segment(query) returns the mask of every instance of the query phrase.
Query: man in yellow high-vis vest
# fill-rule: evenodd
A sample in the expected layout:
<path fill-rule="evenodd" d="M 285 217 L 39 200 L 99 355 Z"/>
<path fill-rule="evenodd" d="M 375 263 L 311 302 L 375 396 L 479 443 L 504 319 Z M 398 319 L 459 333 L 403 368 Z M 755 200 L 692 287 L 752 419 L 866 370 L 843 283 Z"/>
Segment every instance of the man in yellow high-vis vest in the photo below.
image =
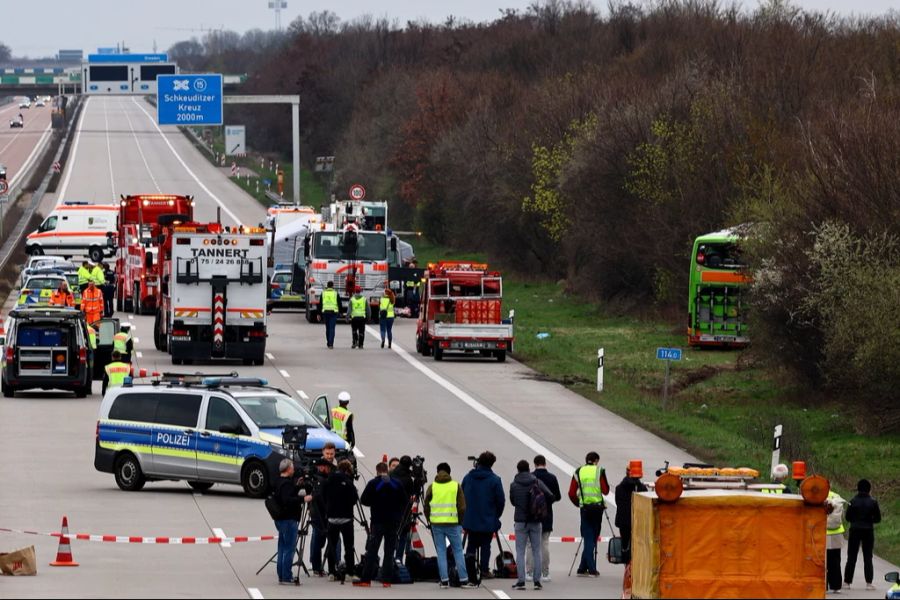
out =
<path fill-rule="evenodd" d="M 609 494 L 610 488 L 604 469 L 599 466 L 599 453 L 591 451 L 586 455 L 585 464 L 575 471 L 570 486 L 568 495 L 573 504 L 580 508 L 581 518 L 581 534 L 583 541 L 583 551 L 581 561 L 577 572 L 578 576 L 585 576 L 597 577 L 596 550 L 603 514 L 605 507 L 604 496 Z"/>
<path fill-rule="evenodd" d="M 847 502 L 834 491 L 829 491 L 825 504 L 827 516 L 826 521 L 826 574 L 827 588 L 837 593 L 842 587 L 841 554 L 845 529 L 843 521 L 844 509 Z"/>
<path fill-rule="evenodd" d="M 469 581 L 462 544 L 462 531 L 461 524 L 465 514 L 466 507 L 465 498 L 460 484 L 452 479 L 450 475 L 451 470 L 448 463 L 439 463 L 434 481 L 428 488 L 425 495 L 424 514 L 430 524 L 437 556 L 441 588 L 449 588 L 449 573 L 447 557 L 447 543 L 449 542 L 455 559 L 457 572 L 463 589 L 477 587 Z"/>
<path fill-rule="evenodd" d="M 131 363 L 131 354 L 133 342 L 130 332 L 130 325 L 126 323 L 121 325 L 120 331 L 113 336 L 113 349 L 120 354 L 122 362 Z"/>
<path fill-rule="evenodd" d="M 381 339 L 381 348 L 385 347 L 385 339 L 387 339 L 388 348 L 392 347 L 392 330 L 395 317 L 395 308 L 396 298 L 392 290 L 386 287 L 380 300 L 379 313 L 379 320 Z"/>
<path fill-rule="evenodd" d="M 329 281 L 322 293 L 320 308 L 326 331 L 326 341 L 328 349 L 333 349 L 337 320 L 341 307 L 339 295 L 334 288 L 334 283 Z"/>
<path fill-rule="evenodd" d="M 353 426 L 353 414 L 348 407 L 351 397 L 347 391 L 341 391 L 338 397 L 339 406 L 331 409 L 331 419 L 332 431 L 349 443 L 351 447 L 355 446 L 355 434 Z"/>
<path fill-rule="evenodd" d="M 356 286 L 354 295 L 349 299 L 352 335 L 353 339 L 352 348 L 356 348 L 363 349 L 365 337 L 365 327 L 369 314 L 369 310 L 368 299 L 362 295 L 362 287 Z"/>
<path fill-rule="evenodd" d="M 121 357 L 118 352 L 113 351 L 112 356 L 112 362 L 106 365 L 104 371 L 105 373 L 102 384 L 102 394 L 105 394 L 106 390 L 111 387 L 119 387 L 123 385 L 126 377 L 130 376 L 132 372 L 131 367 L 128 363 L 121 362 Z"/>

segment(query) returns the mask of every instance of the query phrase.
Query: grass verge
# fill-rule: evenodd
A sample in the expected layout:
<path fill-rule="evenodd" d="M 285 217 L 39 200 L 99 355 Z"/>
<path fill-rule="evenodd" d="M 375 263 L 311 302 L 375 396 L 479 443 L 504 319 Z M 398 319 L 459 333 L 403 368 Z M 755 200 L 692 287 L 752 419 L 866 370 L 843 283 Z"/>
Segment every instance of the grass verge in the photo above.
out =
<path fill-rule="evenodd" d="M 745 352 L 687 349 L 682 325 L 659 318 L 636 318 L 568 294 L 554 282 L 530 281 L 507 274 L 504 279 L 504 310 L 516 309 L 516 336 L 515 357 L 551 379 L 684 448 L 699 457 L 719 465 L 752 467 L 768 474 L 774 425 L 783 424 L 782 461 L 806 460 L 809 470 L 828 476 L 836 490 L 849 501 L 859 478 L 870 479 L 882 507 L 883 521 L 876 529 L 876 553 L 895 564 L 900 563 L 900 486 L 893 475 L 900 470 L 900 436 L 893 434 L 878 436 L 860 435 L 853 426 L 857 419 L 851 400 L 823 403 L 790 381 L 787 375 L 753 364 Z M 484 255 L 451 251 L 419 239 L 414 249 L 421 265 L 443 259 L 484 261 Z M 655 349 L 661 347 L 685 347 L 683 360 L 671 364 L 672 391 L 667 409 L 662 409 L 663 364 L 655 359 Z M 596 393 L 596 359 L 599 346 L 605 350 L 604 392 Z M 538 333 L 550 334 L 539 340 Z"/>

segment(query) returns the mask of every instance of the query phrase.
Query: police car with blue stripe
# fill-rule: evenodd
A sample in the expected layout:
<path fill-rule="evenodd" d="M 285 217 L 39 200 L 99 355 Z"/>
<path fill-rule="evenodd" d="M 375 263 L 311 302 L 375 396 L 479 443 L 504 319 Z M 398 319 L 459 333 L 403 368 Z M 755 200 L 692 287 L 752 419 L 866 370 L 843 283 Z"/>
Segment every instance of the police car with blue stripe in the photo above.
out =
<path fill-rule="evenodd" d="M 334 442 L 338 458 L 346 458 L 355 464 L 355 458 L 347 442 L 327 428 L 322 421 L 289 395 L 258 378 L 242 378 L 233 373 L 226 376 L 165 374 L 152 384 L 127 384 L 109 390 L 102 401 L 96 432 L 95 469 L 114 474 L 117 485 L 124 491 L 139 491 L 147 481 L 184 480 L 195 490 L 206 491 L 216 483 L 241 484 L 247 496 L 265 498 L 277 476 L 280 460 L 289 457 L 302 467 L 321 457 L 323 445 Z M 297 433 L 302 431 L 302 443 L 297 443 Z"/>

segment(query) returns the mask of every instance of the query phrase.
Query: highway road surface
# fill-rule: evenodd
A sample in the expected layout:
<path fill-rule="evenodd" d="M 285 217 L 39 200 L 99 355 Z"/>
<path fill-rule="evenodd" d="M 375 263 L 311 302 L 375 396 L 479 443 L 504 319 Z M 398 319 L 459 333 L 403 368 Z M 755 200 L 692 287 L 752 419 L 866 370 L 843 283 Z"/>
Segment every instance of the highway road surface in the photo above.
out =
<path fill-rule="evenodd" d="M 393 349 L 380 349 L 375 329 L 369 329 L 365 350 L 351 350 L 349 327 L 339 326 L 335 350 L 326 351 L 322 326 L 306 324 L 301 312 L 276 312 L 269 322 L 268 359 L 263 367 L 203 367 L 204 371 L 237 369 L 242 375 L 263 377 L 307 404 L 321 393 L 334 400 L 341 389 L 352 393 L 361 469 L 367 480 L 383 455 L 421 454 L 431 477 L 438 462 L 447 461 L 459 481 L 471 467 L 466 457 L 490 448 L 499 458 L 495 468 L 507 488 L 518 460 L 545 453 L 564 490 L 588 450 L 597 450 L 614 486 L 621 478 L 630 459 L 642 459 L 648 477 L 667 460 L 676 465 L 693 458 L 683 451 L 554 383 L 541 381 L 534 372 L 512 359 L 503 365 L 491 360 L 447 360 L 437 363 L 413 353 L 414 323 L 398 318 Z M 261 502 L 245 498 L 238 487 L 218 485 L 200 495 L 181 482 L 150 483 L 139 493 L 119 491 L 112 475 L 95 472 L 93 462 L 100 384 L 94 383 L 94 394 L 84 400 L 51 392 L 26 392 L 0 402 L 0 528 L 57 532 L 62 516 L 67 514 L 72 532 L 150 537 L 271 535 L 275 529 Z M 56 569 L 46 566 L 56 556 L 56 538 L 2 533 L 0 547 L 7 549 L 34 544 L 38 553 L 39 577 L 0 580 L 3 597 L 219 597 L 223 598 L 354 597 L 448 597 L 505 598 L 513 594 L 511 580 L 491 580 L 478 590 L 439 590 L 432 584 L 363 589 L 304 577 L 301 590 L 277 585 L 274 565 L 254 574 L 275 551 L 275 542 L 193 545 L 73 542 L 76 569 Z M 194 194 L 198 220 L 212 219 L 221 206 L 224 221 L 256 224 L 264 219 L 264 209 L 205 160 L 175 128 L 157 128 L 154 108 L 138 99 L 96 97 L 87 101 L 58 197 L 107 203 L 121 194 L 162 192 Z M 576 552 L 575 543 L 552 544 L 551 575 L 543 593 L 552 597 L 584 598 L 619 597 L 623 568 L 606 564 L 602 543 L 599 579 L 566 577 Z M 153 349 L 151 317 L 120 316 L 134 324 L 138 367 L 173 370 L 168 356 Z M 578 510 L 565 499 L 556 508 L 555 536 L 579 536 Z M 844 596 L 879 598 L 884 591 L 865 593 L 856 588 Z M 503 516 L 503 533 L 513 531 L 510 507 Z M 879 560 L 876 578 L 881 581 L 887 565 Z M 357 549 L 365 542 L 357 528 Z M 433 547 L 425 531 L 426 549 Z"/>
<path fill-rule="evenodd" d="M 27 109 L 19 109 L 19 97 L 12 102 L 0 108 L 0 164 L 5 165 L 7 169 L 7 178 L 11 187 L 20 183 L 20 173 L 37 159 L 37 154 L 36 150 L 42 140 L 50 135 L 51 109 L 49 105 L 44 107 L 34 107 Z M 9 128 L 9 121 L 17 117 L 20 112 L 23 116 L 24 127 L 20 128 Z"/>

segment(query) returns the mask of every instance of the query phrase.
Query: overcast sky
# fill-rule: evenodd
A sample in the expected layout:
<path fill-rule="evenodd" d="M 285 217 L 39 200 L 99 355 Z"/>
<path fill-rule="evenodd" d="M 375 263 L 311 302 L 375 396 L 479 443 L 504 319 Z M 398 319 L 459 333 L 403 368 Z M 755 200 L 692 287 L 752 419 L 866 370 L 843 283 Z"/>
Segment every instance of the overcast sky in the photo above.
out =
<path fill-rule="evenodd" d="M 202 35 L 201 28 L 223 28 L 242 32 L 253 28 L 272 29 L 275 24 L 274 11 L 268 8 L 268 0 L 159 0 L 140 2 L 117 0 L 38 1 L 26 0 L 5 5 L 2 15 L 5 27 L 0 32 L 0 41 L 12 49 L 15 56 L 43 57 L 55 55 L 60 48 L 74 48 L 92 52 L 98 47 L 109 47 L 123 41 L 135 52 L 151 52 L 155 42 L 162 53 L 176 41 Z M 438 23 L 451 15 L 475 21 L 489 21 L 498 17 L 500 8 L 526 8 L 533 0 L 393 0 L 386 2 L 359 0 L 326 1 L 322 0 L 287 0 L 287 8 L 282 11 L 282 22 L 286 26 L 300 14 L 305 16 L 314 11 L 332 10 L 344 21 L 366 14 L 400 20 L 400 24 L 421 18 Z M 795 0 L 796 4 L 811 10 L 828 10 L 843 14 L 883 14 L 900 5 L 899 0 Z M 757 0 L 743 2 L 744 6 L 756 8 Z M 595 1 L 598 6 L 606 7 L 606 0 Z"/>

